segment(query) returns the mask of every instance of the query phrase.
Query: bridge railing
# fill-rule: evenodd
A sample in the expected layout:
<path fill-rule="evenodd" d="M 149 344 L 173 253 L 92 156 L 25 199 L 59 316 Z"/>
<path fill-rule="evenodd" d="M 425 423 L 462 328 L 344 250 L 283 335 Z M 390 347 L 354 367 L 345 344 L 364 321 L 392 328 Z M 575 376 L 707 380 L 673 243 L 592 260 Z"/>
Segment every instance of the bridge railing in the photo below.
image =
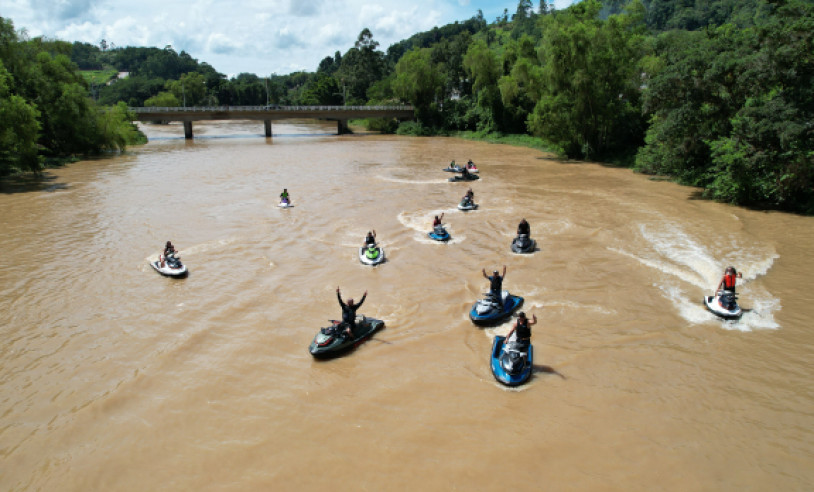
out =
<path fill-rule="evenodd" d="M 413 107 L 409 105 L 385 106 L 289 106 L 270 105 L 266 106 L 206 106 L 184 107 L 131 107 L 129 110 L 136 113 L 159 113 L 177 112 L 181 113 L 198 112 L 228 112 L 233 111 L 250 112 L 254 111 L 258 112 L 271 111 L 350 111 L 399 111 L 408 110 L 412 111 Z"/>

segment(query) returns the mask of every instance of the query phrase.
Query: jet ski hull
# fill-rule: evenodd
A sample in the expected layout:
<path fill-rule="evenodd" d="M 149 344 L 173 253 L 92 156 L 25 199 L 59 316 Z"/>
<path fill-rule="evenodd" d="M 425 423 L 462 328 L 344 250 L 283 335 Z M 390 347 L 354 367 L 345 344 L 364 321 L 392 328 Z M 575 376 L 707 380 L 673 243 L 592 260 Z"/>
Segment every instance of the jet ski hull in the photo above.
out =
<path fill-rule="evenodd" d="M 526 350 L 521 352 L 522 356 L 518 358 L 519 365 L 516 370 L 509 371 L 504 363 L 502 359 L 510 356 L 503 351 L 507 340 L 502 336 L 498 336 L 494 338 L 491 354 L 491 367 L 492 373 L 496 380 L 501 383 L 508 386 L 518 386 L 523 384 L 529 380 L 532 373 L 533 363 L 533 347 L 530 343 Z"/>
<path fill-rule="evenodd" d="M 309 351 L 313 357 L 323 359 L 335 357 L 343 354 L 362 344 L 368 339 L 378 330 L 382 329 L 385 325 L 384 321 L 363 316 L 357 317 L 356 328 L 354 335 L 350 337 L 343 333 L 344 328 L 337 321 L 333 326 L 321 329 L 317 334 L 309 346 Z"/>
<path fill-rule="evenodd" d="M 520 237 L 515 237 L 512 242 L 511 247 L 512 252 L 519 254 L 524 254 L 533 253 L 536 248 L 536 241 L 527 237 L 525 240 L 520 239 Z"/>
<path fill-rule="evenodd" d="M 437 228 L 427 234 L 432 239 L 440 242 L 444 242 L 448 241 L 452 238 L 445 229 L 441 228 Z"/>
<path fill-rule="evenodd" d="M 470 310 L 469 315 L 472 322 L 477 325 L 486 326 L 496 324 L 508 318 L 515 310 L 521 306 L 524 300 L 523 297 L 511 295 L 508 291 L 503 290 L 503 304 L 502 308 L 498 308 L 484 299 L 476 301 Z"/>
<path fill-rule="evenodd" d="M 736 302 L 733 309 L 727 309 L 719 303 L 720 296 L 704 296 L 703 302 L 708 310 L 721 318 L 729 320 L 738 319 L 742 316 L 743 312 L 742 309 Z"/>
<path fill-rule="evenodd" d="M 359 259 L 362 264 L 373 266 L 383 263 L 385 260 L 385 251 L 381 246 L 376 248 L 378 255 L 372 258 L 370 258 L 367 254 L 368 247 L 360 247 L 359 252 Z"/>
<path fill-rule="evenodd" d="M 478 180 L 479 176 L 473 174 L 469 174 L 468 177 L 464 177 L 463 175 L 455 176 L 448 179 L 449 182 L 467 181 L 471 181 Z"/>
<path fill-rule="evenodd" d="M 165 276 L 179 278 L 187 276 L 188 272 L 187 267 L 183 264 L 178 268 L 171 268 L 166 261 L 164 267 L 161 267 L 159 261 L 153 261 L 149 264 L 159 273 Z"/>

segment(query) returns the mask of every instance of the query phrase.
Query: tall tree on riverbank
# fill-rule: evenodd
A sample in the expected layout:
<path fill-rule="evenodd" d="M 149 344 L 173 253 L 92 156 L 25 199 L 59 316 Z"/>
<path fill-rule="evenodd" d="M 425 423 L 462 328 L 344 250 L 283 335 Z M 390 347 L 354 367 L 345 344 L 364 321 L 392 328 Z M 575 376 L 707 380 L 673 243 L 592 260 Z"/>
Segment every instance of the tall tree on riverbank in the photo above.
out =
<path fill-rule="evenodd" d="M 607 157 L 627 147 L 639 145 L 644 123 L 640 115 L 639 100 L 640 71 L 637 66 L 641 57 L 644 31 L 643 7 L 637 0 L 629 6 L 626 14 L 610 16 L 605 22 L 598 17 L 602 6 L 598 0 L 585 0 L 563 12 L 542 18 L 544 35 L 540 51 L 543 69 L 542 94 L 529 120 L 529 128 L 535 133 L 560 146 L 567 156 L 594 159 Z"/>
<path fill-rule="evenodd" d="M 0 18 L 0 121 L 0 175 L 20 171 L 38 171 L 46 158 L 62 158 L 78 154 L 96 153 L 108 149 L 122 149 L 128 143 L 133 143 L 136 132 L 124 107 L 103 111 L 90 99 L 87 85 L 66 54 L 71 50 L 67 43 L 46 41 L 39 38 L 31 40 L 19 39 L 10 20 Z"/>

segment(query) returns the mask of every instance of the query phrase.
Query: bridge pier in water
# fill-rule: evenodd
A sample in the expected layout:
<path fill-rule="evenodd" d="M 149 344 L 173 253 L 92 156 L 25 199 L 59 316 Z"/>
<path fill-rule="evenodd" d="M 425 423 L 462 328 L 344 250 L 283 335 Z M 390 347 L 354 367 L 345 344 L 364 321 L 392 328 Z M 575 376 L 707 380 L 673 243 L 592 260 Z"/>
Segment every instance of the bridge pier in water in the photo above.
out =
<path fill-rule="evenodd" d="M 193 139 L 193 122 L 191 121 L 184 121 L 183 123 L 184 129 L 185 139 Z"/>
<path fill-rule="evenodd" d="M 348 126 L 347 120 L 338 120 L 337 123 L 337 130 L 339 135 L 347 134 L 351 133 L 351 132 Z"/>
<path fill-rule="evenodd" d="M 272 121 L 270 120 L 264 120 L 265 136 L 268 137 L 272 137 Z"/>

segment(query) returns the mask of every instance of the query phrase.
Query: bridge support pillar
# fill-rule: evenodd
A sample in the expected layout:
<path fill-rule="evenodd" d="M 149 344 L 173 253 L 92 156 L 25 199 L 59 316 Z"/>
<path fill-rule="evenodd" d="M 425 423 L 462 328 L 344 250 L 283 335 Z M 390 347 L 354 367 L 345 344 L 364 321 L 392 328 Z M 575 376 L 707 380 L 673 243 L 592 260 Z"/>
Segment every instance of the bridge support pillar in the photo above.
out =
<path fill-rule="evenodd" d="M 351 133 L 351 132 L 348 126 L 347 120 L 338 120 L 337 122 L 337 126 L 338 134 L 340 135 L 347 134 Z"/>
<path fill-rule="evenodd" d="M 264 120 L 265 134 L 266 137 L 272 137 L 272 121 L 270 120 Z"/>
<path fill-rule="evenodd" d="M 184 121 L 183 123 L 184 129 L 185 139 L 193 139 L 193 122 L 191 121 Z"/>

